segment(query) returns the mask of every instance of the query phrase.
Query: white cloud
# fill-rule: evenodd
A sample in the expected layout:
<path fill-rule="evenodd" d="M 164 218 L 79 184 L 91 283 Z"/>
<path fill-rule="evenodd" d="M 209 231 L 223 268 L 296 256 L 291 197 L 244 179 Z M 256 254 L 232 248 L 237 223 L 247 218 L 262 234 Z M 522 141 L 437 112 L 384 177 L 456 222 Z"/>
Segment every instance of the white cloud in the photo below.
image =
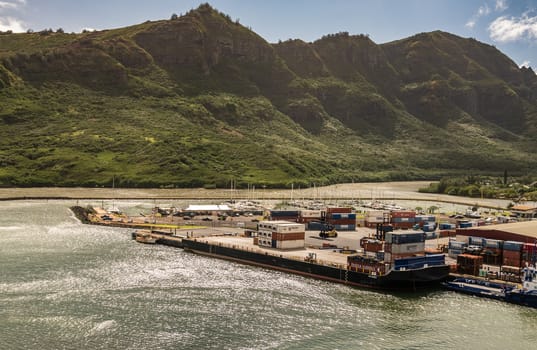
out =
<path fill-rule="evenodd" d="M 476 23 L 476 21 L 474 19 L 470 19 L 465 25 L 467 27 L 473 29 Z"/>
<path fill-rule="evenodd" d="M 519 65 L 520 68 L 524 67 L 529 68 L 530 66 L 530 61 L 526 60 Z"/>
<path fill-rule="evenodd" d="M 495 9 L 496 11 L 500 12 L 505 11 L 508 7 L 506 0 L 496 0 Z"/>
<path fill-rule="evenodd" d="M 521 16 L 523 17 L 513 17 L 501 16 L 493 21 L 488 28 L 492 40 L 502 43 L 517 41 L 526 39 L 527 40 L 533 40 L 537 39 L 537 16 L 533 17 Z"/>
<path fill-rule="evenodd" d="M 488 5 L 487 4 L 483 4 L 485 5 L 480 6 L 478 10 L 477 15 L 479 17 L 484 16 L 490 14 L 491 11 Z"/>
<path fill-rule="evenodd" d="M 23 22 L 15 18 L 9 17 L 5 17 L 7 18 L 0 18 L 0 31 L 6 31 L 10 30 L 14 32 L 24 32 L 25 30 L 24 26 L 25 27 Z"/>
<path fill-rule="evenodd" d="M 471 29 L 475 26 L 480 17 L 486 16 L 490 14 L 491 10 L 488 4 L 483 4 L 485 5 L 480 6 L 475 14 L 469 19 L 465 25 L 467 27 Z"/>
<path fill-rule="evenodd" d="M 21 6 L 26 4 L 26 0 L 3 0 L 5 1 L 0 1 L 0 10 L 5 9 L 17 9 Z"/>

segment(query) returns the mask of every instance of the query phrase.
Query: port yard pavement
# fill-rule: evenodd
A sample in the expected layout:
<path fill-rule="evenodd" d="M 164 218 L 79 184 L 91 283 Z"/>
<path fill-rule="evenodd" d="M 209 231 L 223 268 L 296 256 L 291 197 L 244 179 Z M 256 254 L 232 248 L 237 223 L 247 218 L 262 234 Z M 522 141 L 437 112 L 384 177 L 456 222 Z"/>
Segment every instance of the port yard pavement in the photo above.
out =
<path fill-rule="evenodd" d="M 293 250 L 278 250 L 270 248 L 262 248 L 253 244 L 253 239 L 251 238 L 236 236 L 212 236 L 210 237 L 203 237 L 197 238 L 198 241 L 210 243 L 214 245 L 221 245 L 227 247 L 232 247 L 238 249 L 256 252 L 256 253 L 273 255 L 296 260 L 304 261 L 310 253 L 315 253 L 318 262 L 328 265 L 332 265 L 347 266 L 347 255 L 336 252 L 330 249 L 317 249 L 309 248 Z"/>
<path fill-rule="evenodd" d="M 319 259 L 326 254 L 330 257 L 338 257 L 337 262 L 344 261 L 345 265 L 347 255 L 336 252 L 332 249 L 319 249 L 326 243 L 342 248 L 360 250 L 360 239 L 364 237 L 373 237 L 375 233 L 375 229 L 359 227 L 356 231 L 350 231 L 338 232 L 338 237 L 334 238 L 321 239 L 318 235 L 319 231 L 306 231 L 305 236 L 305 250 L 298 250 L 284 251 L 286 256 L 294 254 L 303 258 L 307 256 L 309 252 L 313 252 L 317 253 Z M 207 228 L 189 229 L 177 231 L 177 235 L 185 237 L 187 231 L 189 236 L 204 241 L 224 243 L 227 245 L 243 245 L 251 249 L 256 249 L 277 254 L 280 250 L 268 248 L 261 248 L 253 244 L 253 239 L 248 237 L 241 237 L 243 230 L 238 228 L 219 227 L 221 228 Z M 427 240 L 425 244 L 426 248 L 437 248 L 437 245 L 448 244 L 449 238 L 442 238 Z"/>
<path fill-rule="evenodd" d="M 50 187 L 36 188 L 0 188 L 0 200 L 29 199 L 223 199 L 227 199 L 231 196 L 235 199 L 287 199 L 294 198 L 317 199 L 409 199 L 455 203 L 467 205 L 476 205 L 484 207 L 498 207 L 505 208 L 510 201 L 502 200 L 471 198 L 418 192 L 419 188 L 428 187 L 431 181 L 407 181 L 405 182 L 358 183 L 339 184 L 321 187 L 315 187 L 303 189 L 266 189 L 253 191 L 241 190 L 192 188 L 186 189 L 137 189 L 115 188 L 54 188 Z"/>

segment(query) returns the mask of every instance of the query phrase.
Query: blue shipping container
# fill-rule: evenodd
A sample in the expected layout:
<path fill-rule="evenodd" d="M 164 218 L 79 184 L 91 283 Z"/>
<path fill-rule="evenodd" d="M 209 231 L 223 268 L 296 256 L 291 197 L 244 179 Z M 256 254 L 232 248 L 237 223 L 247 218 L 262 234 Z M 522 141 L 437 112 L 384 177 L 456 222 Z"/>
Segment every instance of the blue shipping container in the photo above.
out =
<path fill-rule="evenodd" d="M 308 230 L 320 230 L 322 229 L 324 225 L 322 223 L 316 222 L 309 222 L 307 226 Z"/>
<path fill-rule="evenodd" d="M 390 220 L 394 223 L 408 222 L 412 223 L 416 222 L 415 218 L 411 217 L 412 218 L 393 218 Z"/>
<path fill-rule="evenodd" d="M 417 215 L 415 218 L 417 223 L 418 222 L 434 222 L 436 221 L 436 217 L 435 216 L 423 215 Z"/>
<path fill-rule="evenodd" d="M 352 231 L 356 230 L 356 225 L 352 225 L 348 224 L 350 225 L 334 225 L 334 229 L 341 231 Z"/>
<path fill-rule="evenodd" d="M 281 216 L 290 217 L 297 216 L 297 218 L 300 214 L 300 212 L 298 211 L 288 211 L 272 210 L 274 211 L 270 211 L 270 216 L 275 217 L 283 217 Z"/>
<path fill-rule="evenodd" d="M 491 239 L 483 239 L 483 246 L 489 248 L 501 249 L 503 241 L 499 240 Z"/>
<path fill-rule="evenodd" d="M 448 245 L 448 249 L 449 248 L 461 249 L 468 245 L 464 242 L 456 241 L 449 241 Z"/>
<path fill-rule="evenodd" d="M 521 251 L 523 247 L 523 243 L 515 241 L 505 241 L 503 245 L 503 249 L 505 250 L 512 251 Z"/>
<path fill-rule="evenodd" d="M 469 245 L 479 246 L 483 246 L 484 244 L 484 239 L 481 237 L 471 237 L 473 236 L 469 237 Z"/>
<path fill-rule="evenodd" d="M 456 225 L 448 223 L 440 223 L 439 225 L 439 229 L 444 230 L 455 229 L 456 227 Z"/>

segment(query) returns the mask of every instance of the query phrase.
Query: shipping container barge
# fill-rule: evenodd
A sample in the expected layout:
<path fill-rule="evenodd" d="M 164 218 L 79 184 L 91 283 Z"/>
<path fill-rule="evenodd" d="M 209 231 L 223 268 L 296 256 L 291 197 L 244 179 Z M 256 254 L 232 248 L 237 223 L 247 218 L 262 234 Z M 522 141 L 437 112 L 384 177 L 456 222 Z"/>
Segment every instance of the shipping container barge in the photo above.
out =
<path fill-rule="evenodd" d="M 385 290 L 413 290 L 438 284 L 449 276 L 449 266 L 445 264 L 444 255 L 434 255 L 396 259 L 394 263 L 387 263 L 375 258 L 357 254 L 349 255 L 328 252 L 333 255 L 339 254 L 343 260 L 332 259 L 327 255 L 322 255 L 322 250 L 306 248 L 299 250 L 282 252 L 271 249 L 260 249 L 252 244 L 237 243 L 238 238 L 227 244 L 224 237 L 207 237 L 195 239 L 183 239 L 182 244 L 185 250 L 203 255 L 225 259 L 247 264 L 264 267 L 305 276 L 353 286 Z"/>
<path fill-rule="evenodd" d="M 523 283 L 521 289 L 509 284 L 493 282 L 475 278 L 457 278 L 452 281 L 443 282 L 443 285 L 450 290 L 480 297 L 489 298 L 504 301 L 510 303 L 537 308 L 537 269 L 532 266 L 523 268 Z"/>

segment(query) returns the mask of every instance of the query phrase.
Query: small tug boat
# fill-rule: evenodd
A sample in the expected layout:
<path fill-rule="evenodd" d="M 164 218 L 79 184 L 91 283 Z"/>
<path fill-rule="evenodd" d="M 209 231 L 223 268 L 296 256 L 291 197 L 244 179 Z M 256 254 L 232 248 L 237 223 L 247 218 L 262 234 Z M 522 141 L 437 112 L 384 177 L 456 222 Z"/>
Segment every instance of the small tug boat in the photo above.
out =
<path fill-rule="evenodd" d="M 454 291 L 477 296 L 499 300 L 515 304 L 537 308 L 537 270 L 534 265 L 523 268 L 523 284 L 521 289 L 514 286 L 506 284 L 471 278 L 457 278 L 451 281 L 441 283 L 448 289 Z"/>
<path fill-rule="evenodd" d="M 133 231 L 132 235 L 135 240 L 140 243 L 151 244 L 155 244 L 158 240 L 151 235 L 151 231 L 147 230 L 139 230 L 134 232 Z"/>

